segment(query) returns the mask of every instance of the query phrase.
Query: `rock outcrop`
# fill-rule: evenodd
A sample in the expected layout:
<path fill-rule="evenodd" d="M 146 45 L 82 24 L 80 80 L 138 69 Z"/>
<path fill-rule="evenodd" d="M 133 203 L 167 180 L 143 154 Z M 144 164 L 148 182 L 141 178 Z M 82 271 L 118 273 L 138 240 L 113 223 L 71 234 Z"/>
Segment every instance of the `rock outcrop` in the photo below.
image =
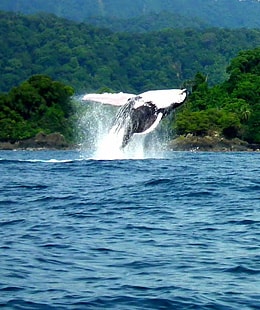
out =
<path fill-rule="evenodd" d="M 220 151 L 218 152 L 229 151 L 260 151 L 260 145 L 251 145 L 245 141 L 241 140 L 237 138 L 232 139 L 228 139 L 218 136 L 208 136 L 200 137 L 189 134 L 186 136 L 180 136 L 175 139 L 171 141 L 169 145 L 170 149 L 178 151 L 211 151 L 215 152 Z"/>
<path fill-rule="evenodd" d="M 18 141 L 13 143 L 9 142 L 4 142 L 0 143 L 0 149 L 4 150 L 25 149 L 66 149 L 70 146 L 69 145 L 66 141 L 63 135 L 59 133 L 52 133 L 48 135 L 43 133 L 38 133 L 34 138 Z"/>

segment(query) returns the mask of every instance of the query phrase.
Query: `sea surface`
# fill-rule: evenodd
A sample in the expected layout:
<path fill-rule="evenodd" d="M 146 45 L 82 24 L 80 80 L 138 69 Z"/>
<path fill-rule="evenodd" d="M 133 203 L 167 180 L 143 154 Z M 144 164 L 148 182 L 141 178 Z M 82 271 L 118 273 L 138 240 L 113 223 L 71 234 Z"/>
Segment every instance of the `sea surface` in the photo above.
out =
<path fill-rule="evenodd" d="M 0 309 L 9 309 L 158 309 L 260 309 L 260 153 L 234 153 L 166 152 L 158 158 L 99 160 L 79 151 L 0 151 Z"/>

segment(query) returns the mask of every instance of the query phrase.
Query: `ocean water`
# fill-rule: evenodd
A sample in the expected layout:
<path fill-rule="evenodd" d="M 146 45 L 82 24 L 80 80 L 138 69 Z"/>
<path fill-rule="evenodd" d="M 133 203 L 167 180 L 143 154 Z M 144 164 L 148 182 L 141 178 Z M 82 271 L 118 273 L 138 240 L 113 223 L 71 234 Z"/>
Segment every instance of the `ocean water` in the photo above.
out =
<path fill-rule="evenodd" d="M 0 151 L 0 309 L 220 309 L 260 309 L 260 153 L 221 153 L 165 152 L 153 157 L 113 159 L 92 158 L 87 152 L 73 151 Z"/>

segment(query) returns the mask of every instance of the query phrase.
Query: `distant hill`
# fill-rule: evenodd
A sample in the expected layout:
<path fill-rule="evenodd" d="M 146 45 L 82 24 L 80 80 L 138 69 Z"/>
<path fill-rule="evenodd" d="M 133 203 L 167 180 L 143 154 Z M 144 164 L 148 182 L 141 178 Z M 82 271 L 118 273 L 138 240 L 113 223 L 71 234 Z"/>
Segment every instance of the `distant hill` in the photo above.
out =
<path fill-rule="evenodd" d="M 145 15 L 133 17 L 134 18 L 125 19 L 113 17 L 101 17 L 103 16 L 95 17 L 89 17 L 86 22 L 97 27 L 103 27 L 111 30 L 115 32 L 130 32 L 141 33 L 148 32 L 157 31 L 169 28 L 182 29 L 192 28 L 193 29 L 203 29 L 211 27 L 207 24 L 199 19 L 194 17 L 187 17 L 169 12 L 162 11 L 158 13 L 149 13 Z"/>
<path fill-rule="evenodd" d="M 20 12 L 27 14 L 39 12 L 46 12 L 55 14 L 55 15 L 77 21 L 91 21 L 95 17 L 102 17 L 105 26 L 107 19 L 113 19 L 114 21 L 120 19 L 130 19 L 147 15 L 156 13 L 167 12 L 173 14 L 178 18 L 178 16 L 186 17 L 182 26 L 189 24 L 189 20 L 197 19 L 202 23 L 216 27 L 239 28 L 243 27 L 248 28 L 260 28 L 260 0 L 176 0 L 172 1 L 164 0 L 155 0 L 151 1 L 139 0 L 67 0 L 60 1 L 46 0 L 39 0 L 35 1 L 29 0 L 1 0 L 0 5 L 0 10 Z M 156 24 L 156 19 L 150 22 Z"/>
<path fill-rule="evenodd" d="M 209 28 L 210 25 L 195 17 L 187 17 L 169 12 L 164 11 L 157 13 L 152 12 L 145 15 L 135 17 L 127 19 L 123 19 L 115 17 L 105 17 L 101 16 L 97 17 L 88 17 L 87 23 L 94 25 L 98 27 L 104 27 L 111 30 L 115 32 L 130 32 L 141 33 L 148 32 L 157 31 L 169 28 L 184 29 L 190 28 L 195 29 L 202 29 Z"/>
<path fill-rule="evenodd" d="M 225 70 L 229 62 L 239 51 L 251 49 L 260 46 L 260 30 L 242 29 L 237 30 L 209 28 L 203 30 L 187 29 L 166 29 L 161 31 L 138 34 L 124 33 L 116 33 L 85 24 L 71 21 L 47 13 L 30 16 L 0 11 L 0 92 L 9 91 L 11 87 L 18 85 L 23 81 L 36 74 L 45 74 L 56 80 L 69 84 L 78 92 L 87 91 L 95 91 L 104 86 L 116 91 L 134 92 L 138 93 L 150 89 L 158 89 L 180 87 L 187 81 L 193 78 L 198 71 L 207 75 L 209 84 L 213 85 L 222 81 L 227 77 Z"/>

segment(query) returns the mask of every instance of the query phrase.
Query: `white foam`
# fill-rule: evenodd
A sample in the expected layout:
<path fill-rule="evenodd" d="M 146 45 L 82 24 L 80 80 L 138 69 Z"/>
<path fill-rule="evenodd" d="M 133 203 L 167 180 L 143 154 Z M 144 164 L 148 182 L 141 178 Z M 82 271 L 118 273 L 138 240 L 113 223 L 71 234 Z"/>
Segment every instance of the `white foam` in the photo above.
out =
<path fill-rule="evenodd" d="M 164 151 L 163 139 L 159 139 L 157 134 L 149 133 L 151 131 L 159 124 L 162 117 L 161 112 L 159 115 L 157 120 L 151 130 L 148 130 L 144 133 L 138 134 L 134 134 L 126 147 L 122 149 L 121 147 L 123 139 L 124 131 L 123 127 L 118 130 L 115 127 L 110 130 L 112 122 L 119 108 L 113 107 L 112 109 L 108 106 L 100 103 L 88 104 L 88 108 L 85 114 L 81 116 L 78 125 L 81 132 L 81 150 L 82 154 L 90 153 L 88 151 L 92 153 L 91 159 L 103 160 L 124 159 L 162 158 Z M 98 94 L 91 94 L 91 96 L 86 95 L 82 98 L 85 100 L 93 100 L 104 99 Z M 159 95 L 163 95 L 168 98 L 169 92 L 164 91 Z M 120 93 L 120 97 L 125 99 L 129 94 Z M 171 94 L 176 92 L 176 90 L 170 92 Z M 149 140 L 150 143 L 145 143 Z"/>

